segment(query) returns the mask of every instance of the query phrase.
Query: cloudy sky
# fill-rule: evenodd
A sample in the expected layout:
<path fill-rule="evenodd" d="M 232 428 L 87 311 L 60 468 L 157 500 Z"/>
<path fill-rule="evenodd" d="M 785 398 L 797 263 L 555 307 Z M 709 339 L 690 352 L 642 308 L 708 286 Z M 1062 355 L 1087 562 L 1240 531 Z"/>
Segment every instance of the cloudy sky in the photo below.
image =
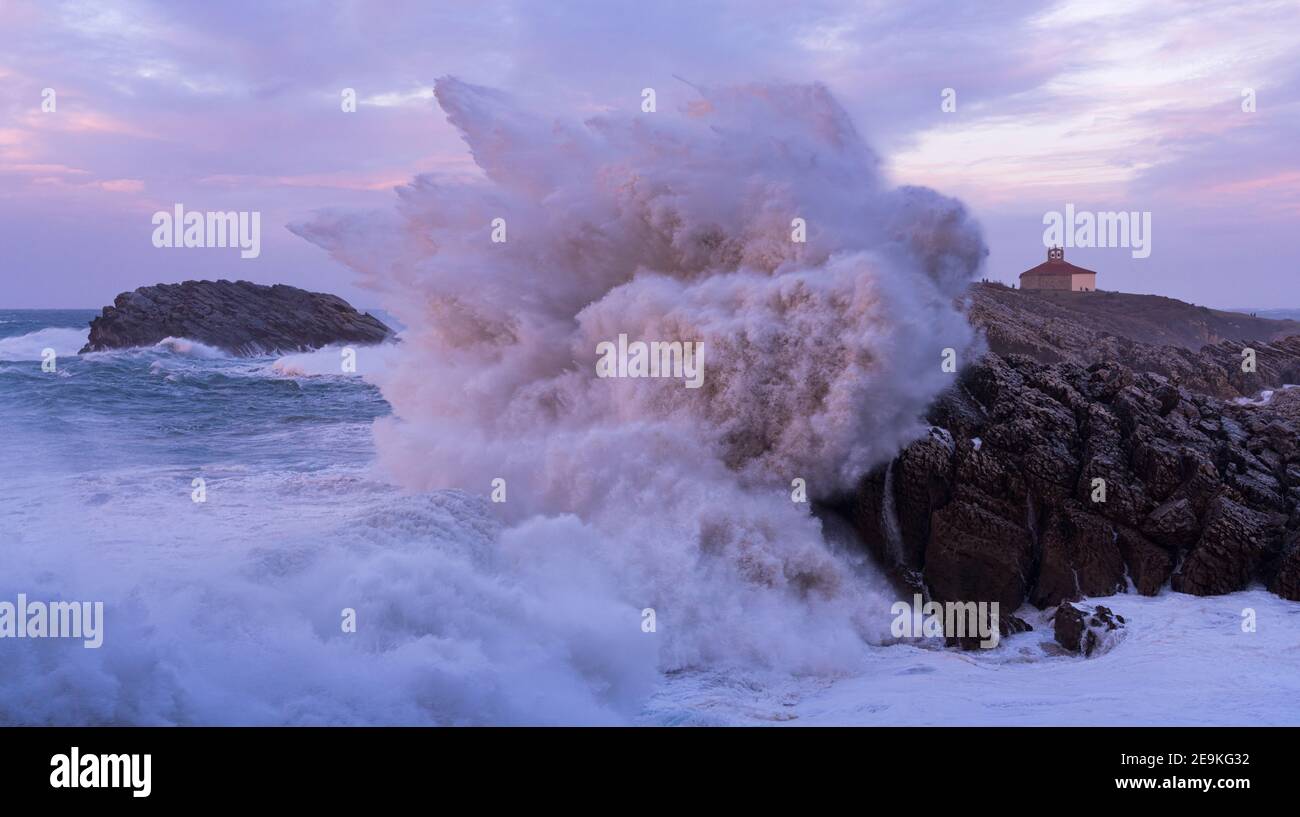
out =
<path fill-rule="evenodd" d="M 814 0 L 796 3 L 761 0 L 478 2 L 75 2 L 2 0 L 0 21 L 0 307 L 98 307 L 123 290 L 164 281 L 224 277 L 334 291 L 367 308 L 379 304 L 321 251 L 284 228 L 322 208 L 392 206 L 396 187 L 421 174 L 474 174 L 474 164 L 432 97 L 432 80 L 446 74 L 509 91 L 535 110 L 568 118 L 608 110 L 640 110 L 642 88 L 655 88 L 660 111 L 688 105 L 695 97 L 689 82 L 712 85 L 770 80 L 823 82 L 837 95 L 898 184 L 922 184 L 963 199 L 982 222 L 991 248 L 986 276 L 1007 281 L 1044 258 L 1043 217 L 1048 211 L 1148 211 L 1152 218 L 1151 257 L 1137 260 L 1124 248 L 1066 250 L 1068 259 L 1098 271 L 1100 288 L 1164 294 L 1211 306 L 1300 308 L 1300 2 L 1164 2 L 1157 0 L 986 3 Z M 262 257 L 243 261 L 235 249 L 155 249 L 150 216 L 179 202 L 194 210 L 255 210 L 263 213 Z M 356 89 L 358 111 L 341 112 L 343 88 Z M 941 110 L 945 88 L 955 91 L 956 111 Z M 56 111 L 41 110 L 46 88 L 55 90 Z M 1255 111 L 1242 110 L 1245 90 L 1252 89 Z"/>

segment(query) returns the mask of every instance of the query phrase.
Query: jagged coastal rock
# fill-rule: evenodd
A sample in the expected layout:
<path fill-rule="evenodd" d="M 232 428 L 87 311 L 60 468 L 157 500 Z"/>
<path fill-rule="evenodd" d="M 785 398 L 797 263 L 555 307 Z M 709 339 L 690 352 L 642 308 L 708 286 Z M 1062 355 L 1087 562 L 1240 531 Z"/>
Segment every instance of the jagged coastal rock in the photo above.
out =
<path fill-rule="evenodd" d="M 312 292 L 285 285 L 266 286 L 244 281 L 217 280 L 153 285 L 121 294 L 91 322 L 89 338 L 81 353 L 153 345 L 169 337 L 186 338 L 241 356 L 302 351 L 337 343 L 378 344 L 393 336 L 392 330 L 375 317 L 358 311 L 338 296 Z"/>
<path fill-rule="evenodd" d="M 1126 622 L 1123 616 L 1115 614 L 1107 607 L 1099 605 L 1090 610 L 1063 602 L 1054 614 L 1054 636 L 1057 643 L 1069 652 L 1091 657 L 1099 649 L 1104 652 L 1122 636 Z"/>
<path fill-rule="evenodd" d="M 988 333 L 991 351 L 965 368 L 929 412 L 930 434 L 906 447 L 892 462 L 862 479 L 846 510 L 863 540 L 907 592 L 923 592 L 939 602 L 996 601 L 1008 615 L 1026 602 L 1045 610 L 1079 599 L 1131 592 L 1152 596 L 1164 588 L 1197 595 L 1229 594 L 1259 582 L 1284 598 L 1300 601 L 1300 390 L 1281 386 L 1300 383 L 1300 336 L 1276 339 L 1262 323 L 1263 340 L 1221 340 L 1198 349 L 1147 344 L 1096 330 L 1096 323 L 1073 320 L 1063 310 L 1042 321 L 1034 295 L 976 287 L 971 319 Z M 1256 371 L 1241 370 L 1243 345 L 1256 351 Z"/>

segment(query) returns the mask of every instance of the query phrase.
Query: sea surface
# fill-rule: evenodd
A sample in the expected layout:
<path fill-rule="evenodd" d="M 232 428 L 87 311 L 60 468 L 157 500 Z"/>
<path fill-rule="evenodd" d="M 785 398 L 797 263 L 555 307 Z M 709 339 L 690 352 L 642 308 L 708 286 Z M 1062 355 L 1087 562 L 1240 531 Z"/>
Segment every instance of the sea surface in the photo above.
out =
<path fill-rule="evenodd" d="M 377 467 L 373 427 L 391 411 L 376 384 L 338 369 L 339 349 L 282 357 L 235 359 L 186 339 L 173 339 L 151 348 L 78 355 L 92 310 L 0 311 L 0 599 L 103 600 L 106 611 L 104 645 L 93 650 L 69 640 L 0 639 L 0 724 L 395 724 L 458 723 L 825 724 L 1300 724 L 1300 607 L 1258 589 L 1219 598 L 1122 595 L 1101 601 L 1130 620 L 1130 629 L 1097 658 L 1058 655 L 1044 614 L 1021 611 L 1036 628 L 988 652 L 963 653 L 928 643 L 863 646 L 854 671 L 793 674 L 769 663 L 679 670 L 620 687 L 637 693 L 614 695 L 592 689 L 590 665 L 616 675 L 621 656 L 592 633 L 547 631 L 544 612 L 528 605 L 498 552 L 502 527 L 485 498 L 457 491 L 411 492 L 394 486 Z M 55 372 L 41 371 L 46 349 L 55 350 Z M 343 632 L 348 609 L 356 612 L 357 632 Z M 361 349 L 361 359 L 381 360 L 387 351 Z M 1240 626 L 1247 612 L 1254 613 L 1254 633 Z"/>

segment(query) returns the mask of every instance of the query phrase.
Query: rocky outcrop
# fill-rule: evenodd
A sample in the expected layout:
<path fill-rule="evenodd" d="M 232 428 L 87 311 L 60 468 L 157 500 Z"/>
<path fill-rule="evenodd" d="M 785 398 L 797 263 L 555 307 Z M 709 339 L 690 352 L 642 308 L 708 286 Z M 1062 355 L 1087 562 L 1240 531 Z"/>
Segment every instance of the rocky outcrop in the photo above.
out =
<path fill-rule="evenodd" d="M 392 330 L 372 315 L 360 313 L 339 297 L 283 285 L 264 286 L 244 281 L 193 281 L 144 287 L 120 295 L 91 322 L 88 341 L 81 353 L 111 349 L 153 345 L 169 337 L 186 338 L 242 356 L 309 350 L 336 343 L 375 344 L 392 337 Z"/>
<path fill-rule="evenodd" d="M 1252 395 L 1300 380 L 1300 337 L 1250 344 L 1261 363 L 1254 372 L 1241 372 L 1241 342 L 1223 342 L 1192 353 L 1168 347 L 1158 350 L 1118 338 L 1094 351 L 1102 358 L 1086 365 L 1068 360 L 1047 362 L 1019 354 L 990 353 L 963 370 L 930 412 L 931 432 L 905 449 L 890 463 L 863 478 L 848 506 L 861 538 L 908 592 L 925 591 L 938 602 L 997 601 L 1008 614 L 1027 602 L 1045 610 L 1075 600 L 1128 592 L 1152 595 L 1164 588 L 1200 595 L 1229 593 L 1260 581 L 1282 596 L 1300 600 L 1300 389 L 1281 390 L 1252 399 L 1221 399 L 1215 394 Z"/>
<path fill-rule="evenodd" d="M 1113 613 L 1109 608 L 1100 605 L 1090 609 L 1063 602 L 1053 615 L 1054 625 L 1054 638 L 1059 645 L 1069 652 L 1091 657 L 1099 651 L 1103 652 L 1118 641 L 1126 624 L 1124 617 Z"/>
<path fill-rule="evenodd" d="M 1122 361 L 1130 370 L 1160 374 L 1189 390 L 1224 398 L 1253 395 L 1265 383 L 1300 383 L 1300 321 L 1269 319 L 1205 308 L 1158 296 L 1108 292 L 1081 293 L 1013 290 L 997 284 L 975 284 L 970 291 L 969 316 L 982 329 L 991 351 L 1000 355 L 1025 354 L 1043 363 L 1070 362 L 1083 366 L 1106 361 Z M 1255 352 L 1258 372 L 1249 374 L 1241 371 L 1242 351 L 1247 345 Z M 1230 339 L 1251 338 L 1251 343 Z"/>
<path fill-rule="evenodd" d="M 1248 314 L 1211 309 L 1160 296 L 1101 291 L 1085 293 L 1054 291 L 1014 290 L 998 284 L 974 284 L 969 292 L 971 320 L 985 331 L 991 350 L 1000 354 L 1026 353 L 1043 362 L 1072 361 L 1086 366 L 1118 351 L 1129 353 L 1173 347 L 1196 355 L 1205 345 L 1216 345 L 1226 340 L 1247 338 L 1269 342 L 1300 334 L 1300 322 L 1256 317 Z M 1159 362 L 1154 358 L 1134 366 L 1138 370 L 1150 370 L 1148 364 Z"/>

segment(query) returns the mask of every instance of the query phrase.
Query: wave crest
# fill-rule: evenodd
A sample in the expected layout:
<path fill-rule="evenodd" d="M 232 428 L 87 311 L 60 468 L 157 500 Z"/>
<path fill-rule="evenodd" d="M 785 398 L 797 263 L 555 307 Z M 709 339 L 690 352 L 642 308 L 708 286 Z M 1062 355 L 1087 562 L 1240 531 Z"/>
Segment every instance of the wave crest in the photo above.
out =
<path fill-rule="evenodd" d="M 0 360 L 13 361 L 38 361 L 42 359 L 45 349 L 52 348 L 59 357 L 74 356 L 86 342 L 89 334 L 89 329 L 78 329 L 62 327 L 49 327 L 19 336 L 0 338 Z"/>

